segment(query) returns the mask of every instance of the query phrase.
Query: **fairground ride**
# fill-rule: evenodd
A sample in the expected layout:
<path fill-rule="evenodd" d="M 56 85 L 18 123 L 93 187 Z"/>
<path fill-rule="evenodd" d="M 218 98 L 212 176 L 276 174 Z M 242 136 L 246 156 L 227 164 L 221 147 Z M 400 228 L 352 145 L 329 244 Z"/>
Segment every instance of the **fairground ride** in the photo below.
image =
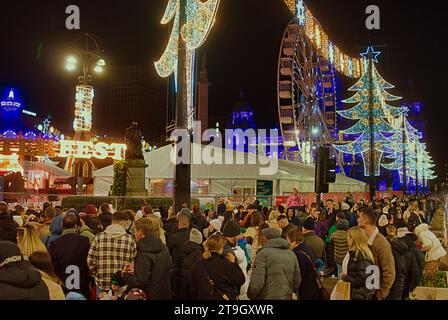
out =
<path fill-rule="evenodd" d="M 364 65 L 360 58 L 353 58 L 347 55 L 331 41 L 316 18 L 312 14 L 302 0 L 284 0 L 294 17 L 287 26 L 284 32 L 281 44 L 278 63 L 278 106 L 280 125 L 284 148 L 281 158 L 313 165 L 315 158 L 315 150 L 317 146 L 334 144 L 337 139 L 336 114 L 337 109 L 336 78 L 337 73 L 353 78 L 359 77 L 362 73 Z"/>

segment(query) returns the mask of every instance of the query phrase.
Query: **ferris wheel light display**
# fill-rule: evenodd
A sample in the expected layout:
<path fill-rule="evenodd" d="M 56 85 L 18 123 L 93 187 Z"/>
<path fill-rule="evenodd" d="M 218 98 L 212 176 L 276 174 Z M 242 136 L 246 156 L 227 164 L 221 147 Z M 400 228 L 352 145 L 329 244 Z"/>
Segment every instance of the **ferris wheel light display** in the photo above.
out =
<path fill-rule="evenodd" d="M 303 26 L 305 30 L 305 34 L 311 41 L 315 47 L 318 54 L 327 61 L 334 65 L 338 72 L 352 78 L 357 78 L 361 76 L 364 66 L 362 59 L 355 57 L 351 57 L 346 54 L 329 39 L 329 38 L 318 21 L 306 6 L 303 0 L 284 0 L 291 13 L 298 19 L 299 25 Z"/>

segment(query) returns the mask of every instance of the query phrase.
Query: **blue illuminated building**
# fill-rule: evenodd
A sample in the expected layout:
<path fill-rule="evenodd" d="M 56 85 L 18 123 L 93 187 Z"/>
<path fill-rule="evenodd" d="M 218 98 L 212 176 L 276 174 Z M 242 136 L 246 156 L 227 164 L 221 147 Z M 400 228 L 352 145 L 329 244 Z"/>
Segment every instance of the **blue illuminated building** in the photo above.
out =
<path fill-rule="evenodd" d="M 248 101 L 245 97 L 244 91 L 241 91 L 239 99 L 235 105 L 232 114 L 232 127 L 236 129 L 236 128 L 241 129 L 257 129 L 254 121 L 254 112 L 252 104 Z"/>
<path fill-rule="evenodd" d="M 35 126 L 37 119 L 37 114 L 34 112 L 26 109 L 23 102 L 18 95 L 18 90 L 12 88 L 8 88 L 5 93 L 0 102 L 0 134 L 6 138 L 12 138 L 20 132 L 24 134 L 30 133 L 36 134 L 37 132 Z"/>

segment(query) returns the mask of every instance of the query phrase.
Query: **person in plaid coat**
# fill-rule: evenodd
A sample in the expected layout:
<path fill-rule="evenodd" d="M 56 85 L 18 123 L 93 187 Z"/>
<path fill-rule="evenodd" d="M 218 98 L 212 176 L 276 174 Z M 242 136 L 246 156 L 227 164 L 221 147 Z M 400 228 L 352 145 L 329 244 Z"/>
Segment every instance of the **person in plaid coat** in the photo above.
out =
<path fill-rule="evenodd" d="M 129 218 L 127 214 L 123 212 L 117 212 L 113 214 L 111 225 L 107 227 L 105 231 L 98 234 L 92 242 L 87 259 L 88 266 L 95 279 L 99 292 L 109 292 L 111 280 L 114 274 L 128 264 L 133 264 L 137 253 L 136 243 L 133 237 L 125 232 L 129 222 Z"/>

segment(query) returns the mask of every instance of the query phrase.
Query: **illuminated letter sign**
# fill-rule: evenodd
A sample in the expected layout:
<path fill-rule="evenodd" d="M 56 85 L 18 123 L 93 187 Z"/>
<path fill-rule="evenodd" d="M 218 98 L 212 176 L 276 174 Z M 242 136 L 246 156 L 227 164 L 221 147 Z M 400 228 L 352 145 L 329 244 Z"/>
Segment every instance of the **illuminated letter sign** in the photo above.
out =
<path fill-rule="evenodd" d="M 88 159 L 93 158 L 102 159 L 111 158 L 115 160 L 123 160 L 124 158 L 127 147 L 125 144 L 109 144 L 102 142 L 97 143 L 82 141 L 61 140 L 60 143 L 60 149 L 59 156 L 65 158 L 71 157 L 75 158 L 79 158 Z"/>

